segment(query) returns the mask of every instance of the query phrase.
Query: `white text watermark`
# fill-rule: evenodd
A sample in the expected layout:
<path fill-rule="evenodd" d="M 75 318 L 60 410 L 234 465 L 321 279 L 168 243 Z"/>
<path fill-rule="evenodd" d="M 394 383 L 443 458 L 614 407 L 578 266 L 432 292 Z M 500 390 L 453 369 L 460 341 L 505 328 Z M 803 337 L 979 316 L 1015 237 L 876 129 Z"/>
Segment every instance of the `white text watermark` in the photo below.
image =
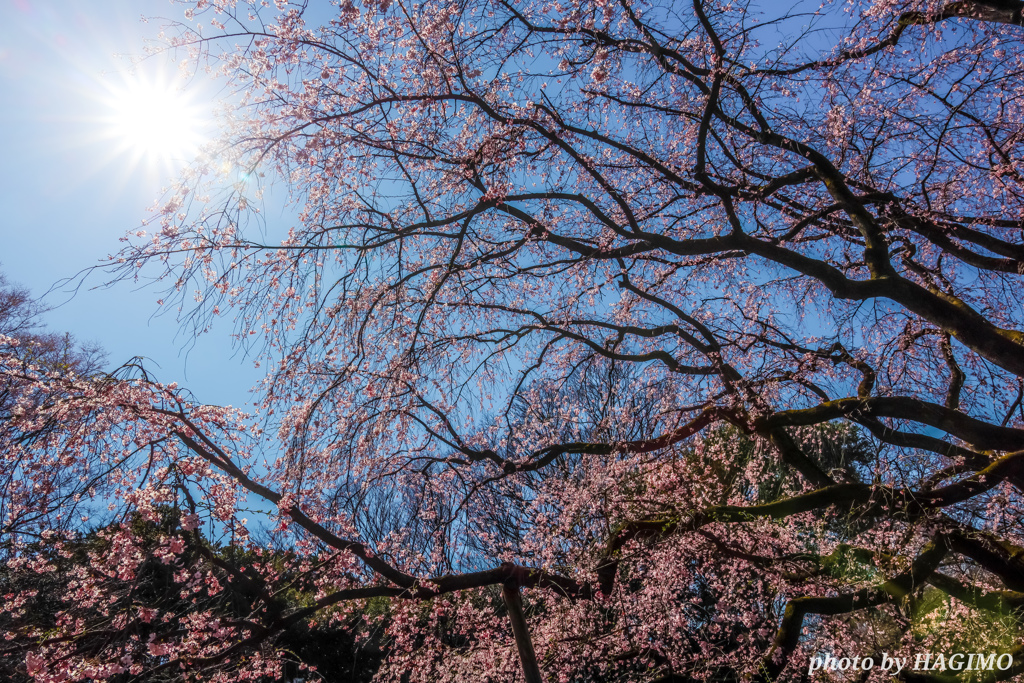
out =
<path fill-rule="evenodd" d="M 830 655 L 812 658 L 809 663 L 808 674 L 818 671 L 868 671 L 877 668 L 895 675 L 908 668 L 915 671 L 1004 671 L 1013 666 L 1013 655 L 1006 653 L 1001 654 L 963 653 L 946 654 L 942 653 L 920 653 L 915 656 L 898 657 L 883 652 L 879 657 L 834 657 Z"/>

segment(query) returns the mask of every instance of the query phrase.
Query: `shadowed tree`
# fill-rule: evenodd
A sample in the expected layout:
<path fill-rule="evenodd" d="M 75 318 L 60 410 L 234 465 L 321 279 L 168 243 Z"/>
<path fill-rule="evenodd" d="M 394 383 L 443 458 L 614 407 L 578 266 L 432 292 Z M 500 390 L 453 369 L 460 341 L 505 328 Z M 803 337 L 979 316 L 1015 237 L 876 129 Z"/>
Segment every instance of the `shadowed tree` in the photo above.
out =
<path fill-rule="evenodd" d="M 389 651 L 377 678 L 407 681 L 797 679 L 814 653 L 910 655 L 954 646 L 1013 656 L 1007 668 L 965 672 L 902 671 L 903 680 L 1008 680 L 1023 673 L 1024 312 L 1018 292 L 1023 271 L 1024 56 L 1018 3 L 879 0 L 809 7 L 709 2 L 346 1 L 330 9 L 280 1 L 273 8 L 214 1 L 193 3 L 170 47 L 225 77 L 237 94 L 223 142 L 190 170 L 146 229 L 109 265 L 123 277 L 162 268 L 170 306 L 195 298 L 192 324 L 232 312 L 239 340 L 271 366 L 252 419 L 128 372 L 99 382 L 37 372 L 24 381 L 61 399 L 36 403 L 13 424 L 22 431 L 48 420 L 61 427 L 41 442 L 9 441 L 40 473 L 114 458 L 103 483 L 131 514 L 176 505 L 184 521 L 167 544 L 211 521 L 255 552 L 242 519 L 263 509 L 292 554 L 286 569 L 253 573 L 262 598 L 242 619 L 196 618 L 163 634 L 144 662 L 123 642 L 82 650 L 90 625 L 68 621 L 55 633 L 14 633 L 10 641 L 37 680 L 183 672 L 199 680 L 278 677 L 286 664 L 275 635 L 307 620 L 344 624 L 384 600 Z M 246 569 L 242 561 L 174 575 L 184 593 L 215 592 Z M 129 551 L 107 557 L 73 589 L 104 595 L 110 561 L 129 574 L 141 562 Z M 295 221 L 262 212 L 263 183 L 286 185 Z M 313 596 L 303 608 L 275 608 L 275 595 L 299 575 Z"/>

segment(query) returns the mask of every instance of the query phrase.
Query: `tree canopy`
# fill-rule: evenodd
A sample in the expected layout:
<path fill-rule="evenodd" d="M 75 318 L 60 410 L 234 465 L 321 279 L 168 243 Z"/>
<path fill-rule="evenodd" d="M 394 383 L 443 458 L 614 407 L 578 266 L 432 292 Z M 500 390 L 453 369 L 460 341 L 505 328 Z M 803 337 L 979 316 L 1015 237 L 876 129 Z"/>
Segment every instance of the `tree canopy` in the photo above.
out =
<path fill-rule="evenodd" d="M 376 677 L 396 681 L 774 681 L 806 678 L 811 657 L 912 657 L 922 653 L 1008 653 L 1011 666 L 965 671 L 903 669 L 898 681 L 1017 680 L 1024 671 L 1024 405 L 1024 312 L 1018 289 L 1024 269 L 1024 52 L 1020 1 L 865 0 L 815 5 L 717 1 L 347 0 L 336 4 L 187 1 L 190 22 L 165 35 L 186 66 L 217 73 L 231 93 L 223 140 L 187 171 L 162 208 L 107 267 L 123 280 L 154 272 L 197 330 L 230 315 L 238 342 L 269 368 L 253 415 L 203 403 L 133 366 L 99 379 L 3 357 L 4 382 L 26 388 L 3 433 L 5 457 L 23 464 L 26 491 L 59 492 L 71 472 L 89 488 L 6 501 L 9 566 L 45 575 L 78 538 L 66 524 L 55 534 L 36 527 L 68 506 L 108 503 L 119 515 L 56 600 L 57 618 L 45 628 L 27 618 L 31 588 L 7 593 L 1 653 L 34 680 L 275 680 L 322 675 L 285 637 L 297 627 L 343 629 L 356 639 L 380 623 L 385 656 Z M 141 589 L 154 562 L 166 565 L 185 605 L 163 602 Z M 202 527 L 229 539 L 234 552 L 203 552 Z M 160 521 L 169 507 L 176 515 L 154 541 L 131 520 Z M 290 210 L 266 212 L 262 197 L 285 189 Z M 875 667 L 859 680 L 882 681 L 895 674 Z M 848 680 L 846 671 L 818 670 L 819 680 Z M 271 524 L 261 535 L 248 521 L 257 515 Z"/>

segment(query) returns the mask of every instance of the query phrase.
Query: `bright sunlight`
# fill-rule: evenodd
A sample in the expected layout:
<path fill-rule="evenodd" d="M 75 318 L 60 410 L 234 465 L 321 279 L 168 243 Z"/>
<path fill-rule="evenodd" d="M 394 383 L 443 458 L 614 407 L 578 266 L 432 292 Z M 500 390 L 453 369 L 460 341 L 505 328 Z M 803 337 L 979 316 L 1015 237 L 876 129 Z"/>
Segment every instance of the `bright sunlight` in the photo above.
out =
<path fill-rule="evenodd" d="M 202 111 L 176 83 L 160 80 L 144 80 L 136 76 L 111 90 L 107 99 L 110 114 L 107 118 L 110 128 L 107 135 L 115 141 L 118 152 L 133 154 L 139 161 L 163 163 L 188 161 L 195 157 L 205 139 L 203 132 L 206 124 Z"/>

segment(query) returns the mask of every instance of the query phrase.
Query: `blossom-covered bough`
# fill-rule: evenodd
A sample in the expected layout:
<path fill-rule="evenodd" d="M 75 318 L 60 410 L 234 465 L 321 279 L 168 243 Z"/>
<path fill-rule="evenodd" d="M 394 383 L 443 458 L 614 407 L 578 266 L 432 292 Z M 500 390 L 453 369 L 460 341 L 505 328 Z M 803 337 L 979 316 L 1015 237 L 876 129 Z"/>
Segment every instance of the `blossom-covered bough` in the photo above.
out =
<path fill-rule="evenodd" d="M 872 658 L 930 653 L 1010 653 L 1009 667 L 900 671 L 900 681 L 1009 680 L 1024 673 L 1024 509 L 1024 314 L 1019 293 L 1024 265 L 1024 58 L 1020 3 L 1008 1 L 921 2 L 882 0 L 785 8 L 776 3 L 407 1 L 267 6 L 201 0 L 171 43 L 229 79 L 236 91 L 224 145 L 191 170 L 157 218 L 117 258 L 125 278 L 157 267 L 198 326 L 231 312 L 239 339 L 271 366 L 254 419 L 198 403 L 136 371 L 91 381 L 4 369 L 7 385 L 34 397 L 5 423 L 5 457 L 24 463 L 38 491 L 65 491 L 46 477 L 116 461 L 98 484 L 65 500 L 124 501 L 121 517 L 88 541 L 66 534 L 34 541 L 10 524 L 9 565 L 27 587 L 8 592 L 1 654 L 34 680 L 273 679 L 316 664 L 286 644 L 294 628 L 333 628 L 383 648 L 382 681 L 799 680 L 813 655 Z M 32 621 L 32 574 L 68 576 L 52 619 Z M 261 212 L 263 186 L 286 186 L 295 212 Z M 269 513 L 275 530 L 250 536 L 243 517 Z M 855 675 L 878 682 L 894 674 L 877 667 Z M 163 566 L 174 590 L 153 589 Z M 46 439 L 20 438 L 45 421 Z"/>

